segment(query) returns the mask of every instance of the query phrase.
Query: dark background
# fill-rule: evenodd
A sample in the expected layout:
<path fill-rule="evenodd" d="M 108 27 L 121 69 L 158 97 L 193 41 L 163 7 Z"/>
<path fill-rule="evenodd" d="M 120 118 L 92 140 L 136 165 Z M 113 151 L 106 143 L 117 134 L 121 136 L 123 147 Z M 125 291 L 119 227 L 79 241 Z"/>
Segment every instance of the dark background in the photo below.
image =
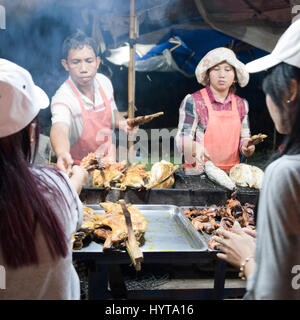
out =
<path fill-rule="evenodd" d="M 36 84 L 43 88 L 50 98 L 66 78 L 67 74 L 61 65 L 61 48 L 64 38 L 79 28 L 91 36 L 91 27 L 83 22 L 78 8 L 60 7 L 47 5 L 46 7 L 39 7 L 35 10 L 18 15 L 11 15 L 7 12 L 6 23 L 6 30 L 0 30 L 0 56 L 10 60 L 22 66 L 30 71 Z M 136 72 L 136 105 L 137 109 L 136 116 L 162 111 L 166 114 L 145 125 L 144 128 L 176 128 L 178 123 L 178 110 L 181 103 L 186 94 L 194 92 L 202 88 L 197 82 L 195 77 L 189 78 L 177 72 L 161 73 L 156 72 L 142 73 Z M 237 95 L 248 100 L 250 108 L 249 114 L 251 134 L 266 133 L 269 137 L 265 143 L 257 146 L 258 150 L 262 148 L 273 148 L 274 128 L 266 107 L 264 95 L 261 89 L 263 73 L 251 75 L 249 84 L 244 88 L 237 88 Z M 128 106 L 127 94 L 128 86 L 128 69 L 111 64 L 104 58 L 99 70 L 111 78 L 115 94 L 115 98 L 119 111 L 126 111 Z M 40 113 L 43 134 L 49 135 L 51 120 L 50 107 Z M 276 133 L 276 146 L 281 142 L 282 136 Z"/>

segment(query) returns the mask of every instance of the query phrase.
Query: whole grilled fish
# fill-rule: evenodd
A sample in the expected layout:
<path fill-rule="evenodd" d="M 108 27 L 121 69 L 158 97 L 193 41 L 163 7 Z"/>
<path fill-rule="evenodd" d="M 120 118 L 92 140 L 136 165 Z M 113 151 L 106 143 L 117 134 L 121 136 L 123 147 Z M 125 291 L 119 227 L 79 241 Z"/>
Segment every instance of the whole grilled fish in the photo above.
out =
<path fill-rule="evenodd" d="M 236 189 L 236 185 L 235 184 L 226 173 L 226 172 L 219 168 L 214 165 L 212 161 L 207 161 L 205 164 L 205 172 L 209 179 L 230 190 L 232 190 Z"/>

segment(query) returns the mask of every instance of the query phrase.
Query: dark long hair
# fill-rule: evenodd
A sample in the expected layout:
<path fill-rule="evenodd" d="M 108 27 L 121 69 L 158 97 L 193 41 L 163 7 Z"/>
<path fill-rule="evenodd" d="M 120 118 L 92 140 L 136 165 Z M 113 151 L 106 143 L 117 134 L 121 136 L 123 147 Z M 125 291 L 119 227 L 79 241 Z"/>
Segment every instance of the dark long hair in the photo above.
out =
<path fill-rule="evenodd" d="M 31 151 L 29 132 L 29 125 L 19 132 L 4 138 L 0 138 L 0 244 L 5 262 L 9 266 L 15 268 L 39 263 L 38 258 L 36 238 L 37 225 L 39 225 L 53 259 L 59 256 L 65 257 L 67 253 L 68 247 L 67 240 L 60 222 L 56 215 L 52 206 L 59 203 L 61 208 L 62 213 L 67 211 L 67 203 L 65 197 L 48 174 L 49 179 L 53 181 L 54 185 L 47 182 L 33 171 L 31 167 L 35 166 L 29 163 L 34 159 L 37 149 Z M 38 146 L 39 128 L 39 121 L 37 117 L 34 121 L 36 124 L 35 137 L 36 141 L 35 145 Z M 59 176 L 64 177 L 58 170 L 40 167 L 46 176 L 50 169 Z M 51 193 L 54 203 L 49 203 L 44 195 Z"/>
<path fill-rule="evenodd" d="M 291 124 L 291 132 L 286 137 L 283 143 L 283 148 L 271 157 L 271 161 L 285 154 L 291 155 L 300 153 L 300 125 L 299 127 L 300 119 L 300 69 L 285 63 L 281 63 L 268 71 L 263 83 L 263 90 L 265 94 L 270 96 L 278 108 L 280 113 L 283 114 L 284 107 L 288 109 L 288 119 Z M 298 82 L 298 89 L 295 101 L 287 102 L 291 96 L 291 92 L 290 87 L 292 78 Z"/>
<path fill-rule="evenodd" d="M 288 107 L 288 113 L 289 121 L 291 124 L 291 131 L 284 139 L 282 148 L 274 153 L 266 164 L 267 167 L 272 162 L 285 154 L 289 155 L 300 154 L 300 79 L 300 69 L 285 63 L 281 63 L 268 70 L 263 82 L 263 89 L 264 93 L 269 95 L 278 108 L 280 113 L 283 114 L 284 108 Z M 298 90 L 296 99 L 287 105 L 287 101 L 291 95 L 290 90 L 291 80 L 294 79 L 298 82 Z M 257 200 L 255 215 L 255 222 L 257 219 L 257 213 L 259 198 Z"/>

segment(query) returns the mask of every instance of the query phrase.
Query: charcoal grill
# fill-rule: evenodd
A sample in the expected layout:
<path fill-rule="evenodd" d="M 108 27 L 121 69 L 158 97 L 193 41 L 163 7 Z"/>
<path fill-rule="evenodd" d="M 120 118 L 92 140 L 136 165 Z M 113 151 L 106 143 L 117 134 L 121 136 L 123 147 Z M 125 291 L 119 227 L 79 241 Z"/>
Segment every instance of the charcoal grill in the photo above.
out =
<path fill-rule="evenodd" d="M 215 264 L 215 275 L 214 289 L 174 290 L 171 294 L 176 295 L 177 298 L 188 299 L 193 295 L 193 299 L 211 298 L 216 299 L 221 298 L 224 287 L 224 281 L 225 269 L 222 261 L 215 258 L 216 253 L 209 250 L 207 244 L 199 233 L 197 232 L 184 214 L 182 209 L 176 206 L 166 205 L 135 205 L 145 217 L 148 222 L 148 227 L 145 236 L 145 241 L 141 246 L 141 250 L 143 251 L 144 259 L 142 266 L 146 264 L 193 264 L 204 259 L 213 260 Z M 89 270 L 89 299 L 105 299 L 107 296 L 107 281 L 110 285 L 110 290 L 114 298 L 128 298 L 128 294 L 133 294 L 126 290 L 123 276 L 121 270 L 121 264 L 131 264 L 129 256 L 126 251 L 115 250 L 103 252 L 103 245 L 92 241 L 87 247 L 73 251 L 73 256 L 77 261 L 84 260 L 90 260 L 94 262 L 95 266 L 95 270 Z M 104 213 L 104 210 L 97 205 L 88 205 L 98 213 Z M 170 290 L 163 292 L 158 290 L 161 295 L 170 295 Z M 159 293 L 151 291 L 152 295 Z M 140 292 L 140 297 L 146 292 Z"/>
<path fill-rule="evenodd" d="M 128 188 L 124 191 L 116 189 L 105 190 L 104 188 L 95 188 L 89 187 L 83 188 L 80 196 L 82 201 L 87 204 L 96 204 L 107 201 L 116 202 L 120 199 L 124 199 L 128 203 L 136 205 L 174 205 L 180 207 L 202 206 L 209 205 L 225 205 L 232 192 L 216 184 L 207 178 L 205 174 L 189 176 L 180 171 L 175 173 L 175 182 L 172 188 L 166 189 L 136 190 L 132 188 Z M 180 252 L 175 250 L 168 252 L 153 252 L 149 251 L 144 254 L 144 260 L 143 264 L 193 264 L 202 261 L 212 261 L 214 266 L 215 280 L 213 289 L 208 289 L 196 290 L 192 289 L 176 290 L 174 292 L 154 291 L 148 292 L 149 296 L 163 298 L 170 297 L 169 294 L 176 298 L 187 299 L 221 299 L 226 291 L 224 288 L 226 263 L 216 258 L 216 252 L 209 250 L 191 251 Z M 118 251 L 105 254 L 98 252 L 84 252 L 79 253 L 75 251 L 73 255 L 75 259 L 92 260 L 94 264 L 93 270 L 90 270 L 89 277 L 89 299 L 103 299 L 108 296 L 103 289 L 109 280 L 112 294 L 114 298 L 128 298 L 128 295 L 121 270 L 121 264 L 130 264 L 130 259 L 126 251 Z M 247 203 L 256 204 L 259 193 L 257 189 L 238 187 L 237 198 L 242 204 Z M 135 297 L 141 298 L 143 294 L 147 297 L 147 292 L 142 293 L 140 290 Z M 236 288 L 236 293 L 240 294 L 244 292 L 244 288 Z"/>
<path fill-rule="evenodd" d="M 138 204 L 166 204 L 180 206 L 202 206 L 215 204 L 218 205 L 225 205 L 227 199 L 229 199 L 232 192 L 223 187 L 216 184 L 207 178 L 205 174 L 197 175 L 186 175 L 181 171 L 175 173 L 175 182 L 172 188 L 166 189 L 137 190 L 132 188 L 128 188 L 124 191 L 116 189 L 105 190 L 104 188 L 95 188 L 89 187 L 83 188 L 80 197 L 83 202 L 87 204 L 93 204 L 107 201 L 116 202 L 120 199 L 124 199 L 127 203 Z M 242 187 L 238 187 L 237 198 L 241 203 L 247 203 L 256 204 L 259 193 L 257 189 Z"/>

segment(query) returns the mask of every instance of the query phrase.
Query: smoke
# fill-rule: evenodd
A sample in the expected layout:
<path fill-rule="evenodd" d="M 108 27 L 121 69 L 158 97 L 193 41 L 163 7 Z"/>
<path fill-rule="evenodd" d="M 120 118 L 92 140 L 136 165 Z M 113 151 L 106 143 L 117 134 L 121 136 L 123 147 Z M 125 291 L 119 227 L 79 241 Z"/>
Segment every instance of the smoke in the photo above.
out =
<path fill-rule="evenodd" d="M 54 0 L 29 0 L 25 1 L 13 0 L 7 0 L 0 3 L 6 8 L 6 30 L 0 30 L 0 56 L 18 64 L 30 71 L 36 84 L 43 88 L 50 98 L 54 95 L 56 91 L 68 75 L 61 65 L 61 49 L 64 39 L 70 34 L 80 29 L 90 36 L 94 34 L 102 35 L 106 48 L 117 47 L 129 39 L 129 31 L 130 0 L 103 0 L 99 1 L 83 0 L 78 1 L 68 0 L 64 1 Z M 135 12 L 140 24 L 140 33 L 149 32 L 147 25 L 155 25 L 158 29 L 166 20 L 167 8 L 172 4 L 176 4 L 180 0 L 135 0 Z M 50 108 L 40 113 L 41 117 L 42 128 L 50 127 Z"/>
<path fill-rule="evenodd" d="M 1 31 L 0 46 L 0 56 L 10 60 L 20 65 L 30 71 L 35 82 L 39 86 L 48 94 L 50 99 L 58 88 L 67 77 L 67 74 L 61 66 L 61 49 L 64 39 L 70 34 L 78 29 L 85 31 L 88 35 L 91 32 L 89 24 L 85 23 L 81 16 L 81 10 L 76 7 L 66 7 L 58 5 L 55 1 L 34 1 L 30 5 L 24 1 L 22 5 L 16 1 L 7 3 L 6 30 Z M 40 114 L 43 129 L 49 130 L 50 122 L 50 107 Z"/>

